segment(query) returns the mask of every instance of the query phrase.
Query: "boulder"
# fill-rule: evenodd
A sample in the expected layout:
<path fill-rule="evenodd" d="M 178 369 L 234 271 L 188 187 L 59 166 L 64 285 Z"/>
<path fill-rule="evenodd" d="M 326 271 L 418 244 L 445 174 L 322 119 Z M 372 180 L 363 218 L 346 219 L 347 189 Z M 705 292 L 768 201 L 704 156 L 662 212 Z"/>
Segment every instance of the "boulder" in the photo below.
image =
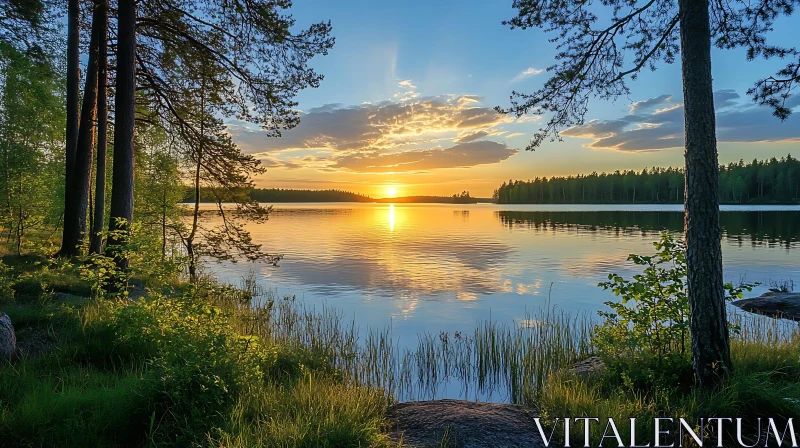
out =
<path fill-rule="evenodd" d="M 744 299 L 732 302 L 733 305 L 745 311 L 777 318 L 789 319 L 796 321 L 800 321 L 800 293 L 796 292 L 779 292 L 771 291 L 754 298 Z"/>
<path fill-rule="evenodd" d="M 10 360 L 16 351 L 16 337 L 14 329 L 9 316 L 3 312 L 0 312 L 0 359 Z"/>
<path fill-rule="evenodd" d="M 402 441 L 403 445 L 415 448 L 453 446 L 468 448 L 522 447 L 537 448 L 544 446 L 533 419 L 537 416 L 534 410 L 518 405 L 476 402 L 444 399 L 442 400 L 399 403 L 390 408 L 389 416 L 394 425 L 394 429 L 389 435 L 395 443 Z"/>
<path fill-rule="evenodd" d="M 590 357 L 573 365 L 569 371 L 581 377 L 586 377 L 602 371 L 606 368 L 604 361 L 598 357 Z"/>

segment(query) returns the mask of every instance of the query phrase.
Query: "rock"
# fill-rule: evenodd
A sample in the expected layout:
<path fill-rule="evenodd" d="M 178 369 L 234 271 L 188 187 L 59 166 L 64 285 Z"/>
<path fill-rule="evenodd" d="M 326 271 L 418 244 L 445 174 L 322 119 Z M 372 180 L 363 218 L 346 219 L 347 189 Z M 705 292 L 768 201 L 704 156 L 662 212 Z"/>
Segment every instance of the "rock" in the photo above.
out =
<path fill-rule="evenodd" d="M 16 350 L 16 338 L 14 328 L 8 315 L 3 312 L 0 312 L 0 359 L 11 359 Z"/>
<path fill-rule="evenodd" d="M 70 293 L 60 292 L 53 292 L 51 297 L 55 300 L 65 301 L 84 300 L 88 298 Z"/>
<path fill-rule="evenodd" d="M 733 305 L 745 311 L 777 318 L 789 319 L 796 321 L 800 321 L 800 293 L 794 292 L 775 292 L 771 291 L 754 298 L 744 299 L 732 302 Z"/>
<path fill-rule="evenodd" d="M 590 357 L 573 365 L 570 371 L 581 377 L 586 377 L 591 375 L 602 371 L 606 368 L 605 364 L 601 358 L 597 357 Z"/>
<path fill-rule="evenodd" d="M 539 448 L 544 447 L 533 419 L 536 415 L 535 410 L 518 405 L 490 403 L 482 403 L 448 399 L 442 400 L 400 403 L 393 406 L 389 412 L 389 416 L 395 427 L 390 436 L 395 443 L 403 442 L 403 446 L 422 448 L 427 447 L 454 446 L 466 448 L 521 447 Z M 447 444 L 442 444 L 445 439 Z"/>

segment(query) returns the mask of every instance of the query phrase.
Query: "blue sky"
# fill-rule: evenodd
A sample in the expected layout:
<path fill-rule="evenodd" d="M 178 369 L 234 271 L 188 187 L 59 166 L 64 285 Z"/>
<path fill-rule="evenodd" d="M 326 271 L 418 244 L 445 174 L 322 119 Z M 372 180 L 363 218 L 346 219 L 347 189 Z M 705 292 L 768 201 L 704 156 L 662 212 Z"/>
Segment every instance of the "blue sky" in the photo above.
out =
<path fill-rule="evenodd" d="M 315 58 L 311 65 L 326 76 L 320 88 L 304 91 L 298 97 L 302 123 L 280 139 L 266 139 L 256 130 L 237 122 L 231 125 L 231 133 L 247 152 L 259 154 L 269 171 L 257 180 L 258 186 L 288 188 L 340 188 L 382 197 L 388 188 L 396 188 L 399 194 L 448 194 L 470 189 L 473 195 L 488 196 L 502 180 L 683 164 L 682 131 L 680 65 L 660 64 L 657 72 L 647 72 L 631 85 L 631 96 L 613 102 L 591 101 L 587 120 L 598 120 L 593 128 L 571 129 L 563 143 L 547 143 L 535 152 L 522 151 L 539 124 L 533 119 L 514 120 L 491 113 L 492 106 L 507 106 L 510 91 L 534 92 L 549 76 L 545 69 L 553 63 L 555 46 L 541 30 L 511 30 L 500 22 L 515 15 L 510 0 L 375 1 L 353 0 L 296 0 L 292 10 L 299 27 L 330 18 L 337 43 L 328 56 Z M 782 156 L 789 152 L 800 153 L 800 134 L 797 115 L 782 124 L 752 103 L 744 92 L 761 76 L 772 74 L 781 65 L 780 61 L 745 61 L 743 51 L 713 51 L 714 88 L 729 109 L 717 109 L 720 123 L 720 160 L 724 161 Z M 654 99 L 646 113 L 616 130 L 613 139 L 597 133 L 598 126 L 630 115 L 634 103 Z M 800 40 L 800 31 L 784 18 L 770 37 L 770 42 L 790 44 Z M 660 132 L 632 132 L 640 126 L 657 126 Z M 679 142 L 674 147 L 664 147 L 667 141 Z"/>

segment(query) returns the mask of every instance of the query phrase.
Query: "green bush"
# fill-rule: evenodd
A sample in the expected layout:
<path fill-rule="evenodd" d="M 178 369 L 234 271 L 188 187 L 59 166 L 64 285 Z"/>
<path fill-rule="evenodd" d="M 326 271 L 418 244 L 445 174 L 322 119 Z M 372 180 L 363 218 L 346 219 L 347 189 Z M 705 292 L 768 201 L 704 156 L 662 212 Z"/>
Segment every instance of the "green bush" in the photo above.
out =
<path fill-rule="evenodd" d="M 656 369 L 681 365 L 681 359 L 686 358 L 691 346 L 689 334 L 690 316 L 686 279 L 687 267 L 684 242 L 673 238 L 669 233 L 663 232 L 659 240 L 653 243 L 656 249 L 655 254 L 647 256 L 631 254 L 627 260 L 644 267 L 642 273 L 634 275 L 632 280 L 627 280 L 616 274 L 609 274 L 608 281 L 598 284 L 604 289 L 609 290 L 621 298 L 620 302 L 605 302 L 613 312 L 598 312 L 605 322 L 596 329 L 594 342 L 600 354 L 612 362 L 621 358 L 654 360 Z M 753 284 L 742 284 L 735 286 L 729 283 L 725 285 L 727 300 L 743 297 L 743 291 L 752 289 Z"/>
<path fill-rule="evenodd" d="M 240 337 L 231 322 L 233 314 L 192 292 L 173 298 L 155 294 L 150 297 L 119 308 L 116 318 L 118 350 L 131 356 L 141 356 L 149 360 L 143 393 L 152 397 L 151 408 L 157 425 L 153 429 L 160 440 L 172 442 L 180 446 L 196 441 L 210 431 L 230 409 L 235 398 L 246 383 L 263 381 L 265 371 L 270 370 L 275 360 L 275 352 L 247 338 Z"/>

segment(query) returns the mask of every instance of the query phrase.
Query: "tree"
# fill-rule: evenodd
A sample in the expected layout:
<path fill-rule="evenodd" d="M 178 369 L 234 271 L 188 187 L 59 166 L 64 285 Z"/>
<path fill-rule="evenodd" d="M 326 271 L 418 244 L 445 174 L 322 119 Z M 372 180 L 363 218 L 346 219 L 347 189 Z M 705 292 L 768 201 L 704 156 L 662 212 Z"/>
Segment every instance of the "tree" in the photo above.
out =
<path fill-rule="evenodd" d="M 71 166 L 72 172 L 67 177 L 64 205 L 64 222 L 61 255 L 72 256 L 77 254 L 86 232 L 87 213 L 94 146 L 94 126 L 97 115 L 97 109 L 99 66 L 100 41 L 105 39 L 106 10 L 104 1 L 98 0 L 92 4 L 92 22 L 88 61 L 85 79 L 84 96 L 81 111 L 77 140 L 74 155 Z"/>
<path fill-rule="evenodd" d="M 54 35 L 57 30 L 56 21 L 53 12 L 59 0 L 0 0 L 0 40 L 9 44 L 24 52 L 30 57 L 39 62 L 52 57 L 53 43 L 58 40 Z"/>
<path fill-rule="evenodd" d="M 176 241 L 177 235 L 174 230 L 181 227 L 185 212 L 180 203 L 184 196 L 185 188 L 181 178 L 180 163 L 175 147 L 176 142 L 169 138 L 161 127 L 155 126 L 140 125 L 136 134 L 138 154 L 143 162 L 136 165 L 136 186 L 135 207 L 137 211 L 135 219 L 145 229 L 150 231 L 144 233 L 157 238 L 162 262 L 167 261 L 168 249 L 170 249 L 169 260 L 173 260 L 178 251 Z"/>
<path fill-rule="evenodd" d="M 788 65 L 775 75 L 759 80 L 749 92 L 758 103 L 770 106 L 777 117 L 785 119 L 792 111 L 784 106 L 800 78 L 800 51 L 795 48 L 783 48 L 766 45 L 765 36 L 778 16 L 792 14 L 799 0 L 762 0 L 754 2 L 736 2 L 728 0 L 631 0 L 609 0 L 602 2 L 609 10 L 600 12 L 583 0 L 515 0 L 513 4 L 519 15 L 504 23 L 514 28 L 543 28 L 556 34 L 552 40 L 558 44 L 557 63 L 547 69 L 553 74 L 540 89 L 532 94 L 512 92 L 510 109 L 497 108 L 501 112 L 521 116 L 527 113 L 552 115 L 544 127 L 536 133 L 527 149 L 536 149 L 545 139 L 560 140 L 559 131 L 566 127 L 583 124 L 589 98 L 613 99 L 630 93 L 626 81 L 635 79 L 644 68 L 655 69 L 658 60 L 672 64 L 680 53 L 685 107 L 685 138 L 686 180 L 685 211 L 689 298 L 692 314 L 691 328 L 693 365 L 698 386 L 711 386 L 717 377 L 731 372 L 727 323 L 722 276 L 719 212 L 718 165 L 717 156 L 710 52 L 712 40 L 720 48 L 746 47 L 748 58 L 790 58 Z M 608 23 L 598 24 L 601 16 L 609 18 Z M 632 57 L 632 62 L 626 66 L 626 58 Z"/>
<path fill-rule="evenodd" d="M 255 244 L 241 223 L 242 219 L 260 222 L 267 220 L 272 207 L 263 207 L 248 195 L 252 187 L 252 176 L 266 171 L 253 156 L 243 154 L 231 139 L 218 115 L 221 109 L 225 107 L 224 97 L 209 86 L 221 84 L 225 73 L 212 66 L 200 66 L 185 74 L 186 84 L 183 89 L 184 102 L 192 107 L 184 111 L 184 121 L 177 131 L 183 143 L 182 153 L 191 174 L 190 183 L 193 188 L 194 203 L 189 226 L 174 226 L 187 254 L 189 275 L 192 281 L 197 281 L 197 269 L 200 258 L 206 256 L 218 259 L 236 261 L 236 257 L 243 257 L 250 260 L 265 260 L 275 264 L 280 257 L 263 252 L 259 244 Z M 201 220 L 200 197 L 201 189 L 206 191 L 215 203 L 216 225 L 202 225 Z M 233 209 L 226 208 L 226 203 L 235 205 Z"/>
<path fill-rule="evenodd" d="M 79 129 L 79 84 L 80 80 L 79 49 L 79 21 L 80 15 L 79 0 L 68 0 L 67 40 L 66 91 L 65 172 L 65 191 L 72 183 L 72 177 L 76 152 Z M 68 251 L 73 252 L 76 247 L 71 247 Z"/>
<path fill-rule="evenodd" d="M 117 222 L 130 222 L 132 216 L 133 178 L 133 119 L 159 125 L 176 136 L 195 139 L 202 134 L 189 115 L 194 106 L 191 99 L 183 96 L 187 75 L 193 67 L 210 67 L 226 76 L 210 77 L 207 90 L 221 98 L 219 116 L 238 118 L 260 124 L 271 136 L 279 136 L 281 130 L 295 126 L 299 120 L 294 97 L 301 89 L 318 86 L 322 78 L 307 63 L 314 55 L 325 54 L 335 41 L 330 36 L 330 23 L 318 23 L 298 32 L 293 31 L 295 20 L 283 11 L 291 7 L 291 1 L 249 0 L 154 0 L 140 3 L 138 16 L 133 2 L 120 0 L 118 10 L 118 31 L 116 117 L 111 206 L 111 234 L 115 233 Z M 141 104 L 146 104 L 134 117 L 134 90 Z M 138 87 L 126 77 L 138 76 Z M 123 267 L 128 264 L 120 255 L 118 264 Z M 122 242 L 115 239 L 113 246 L 118 246 Z M 230 171 L 239 174 L 235 166 Z"/>
<path fill-rule="evenodd" d="M 45 61 L 34 59 L 7 43 L 0 40 L 0 119 L 0 218 L 6 232 L 6 241 L 12 241 L 18 254 L 22 252 L 23 238 L 30 231 L 56 222 L 52 212 L 57 201 L 60 188 L 61 146 L 64 136 L 63 77 L 58 68 Z"/>
<path fill-rule="evenodd" d="M 118 235 L 128 233 L 133 219 L 134 124 L 135 116 L 135 98 L 136 80 L 135 76 L 136 42 L 136 0 L 119 0 L 118 5 L 117 57 L 115 103 L 115 126 L 113 151 L 112 185 L 108 245 L 112 250 L 117 266 L 120 270 L 128 270 L 128 260 L 122 248 L 126 241 Z"/>
<path fill-rule="evenodd" d="M 94 205 L 90 238 L 90 253 L 98 254 L 102 252 L 103 237 L 102 232 L 104 228 L 105 220 L 106 164 L 108 127 L 107 121 L 108 115 L 107 95 L 108 69 L 107 41 L 108 15 L 108 0 L 98 0 L 97 7 L 98 9 L 96 19 L 101 27 L 98 51 L 97 68 L 98 72 L 97 95 L 97 148 Z"/>

